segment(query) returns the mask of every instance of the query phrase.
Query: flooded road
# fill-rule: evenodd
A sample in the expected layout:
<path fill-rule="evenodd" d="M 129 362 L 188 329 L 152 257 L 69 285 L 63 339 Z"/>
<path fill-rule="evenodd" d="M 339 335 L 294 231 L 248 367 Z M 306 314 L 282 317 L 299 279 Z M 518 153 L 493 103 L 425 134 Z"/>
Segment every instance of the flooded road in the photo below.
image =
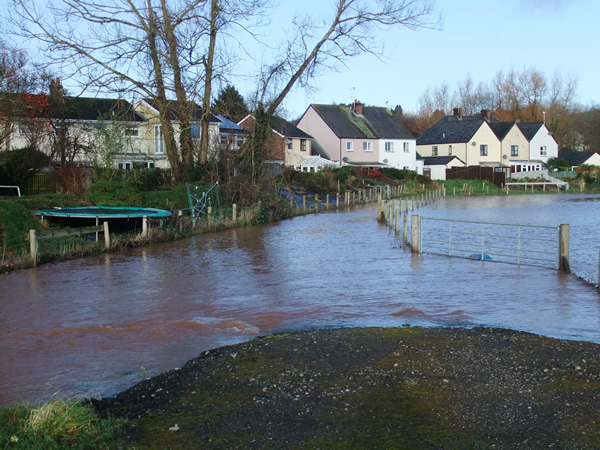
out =
<path fill-rule="evenodd" d="M 600 342 L 600 298 L 595 287 L 577 277 L 552 270 L 409 253 L 409 249 L 393 245 L 396 238 L 376 222 L 375 204 L 344 212 L 304 216 L 273 225 L 238 229 L 86 259 L 53 264 L 0 276 L 0 406 L 20 400 L 39 401 L 57 392 L 66 395 L 112 395 L 141 380 L 142 374 L 153 375 L 181 365 L 203 351 L 275 331 L 352 326 L 490 326 L 522 330 L 559 338 Z M 600 213 L 599 197 L 568 195 L 444 199 L 414 212 L 423 216 L 544 225 L 571 224 L 571 266 L 578 275 L 593 282 L 597 281 Z"/>

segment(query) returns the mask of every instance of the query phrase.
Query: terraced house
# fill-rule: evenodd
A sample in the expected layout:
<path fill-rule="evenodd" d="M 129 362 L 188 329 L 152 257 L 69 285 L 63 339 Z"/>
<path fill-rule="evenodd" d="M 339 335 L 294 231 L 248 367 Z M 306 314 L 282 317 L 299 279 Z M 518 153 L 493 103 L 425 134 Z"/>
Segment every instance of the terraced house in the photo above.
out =
<path fill-rule="evenodd" d="M 426 158 L 429 165 L 435 165 L 438 158 L 452 156 L 456 157 L 466 166 L 481 166 L 492 167 L 496 171 L 502 171 L 508 174 L 541 171 L 549 158 L 556 157 L 558 153 L 558 144 L 544 122 L 522 123 L 518 121 L 502 122 L 491 119 L 489 111 L 483 110 L 480 116 L 463 116 L 460 108 L 455 108 L 453 114 L 442 119 L 416 140 L 417 151 L 421 158 Z"/>
<path fill-rule="evenodd" d="M 305 112 L 298 123 L 298 127 L 314 137 L 328 159 L 335 161 L 340 165 L 348 165 L 369 168 L 388 167 L 415 171 L 422 174 L 422 163 L 416 160 L 416 139 L 404 125 L 393 118 L 390 111 L 386 108 L 380 107 L 368 107 L 356 101 L 350 105 L 333 105 L 311 104 Z"/>

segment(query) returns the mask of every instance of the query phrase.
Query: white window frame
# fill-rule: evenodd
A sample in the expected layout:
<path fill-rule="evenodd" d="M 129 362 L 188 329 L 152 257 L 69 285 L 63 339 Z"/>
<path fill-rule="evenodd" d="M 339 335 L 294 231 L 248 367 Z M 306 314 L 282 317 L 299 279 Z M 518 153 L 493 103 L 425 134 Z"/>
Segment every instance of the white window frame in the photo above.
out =
<path fill-rule="evenodd" d="M 307 151 L 307 140 L 305 139 L 300 139 L 300 151 L 305 152 Z"/>
<path fill-rule="evenodd" d="M 518 156 L 518 145 L 511 145 L 511 156 Z"/>
<path fill-rule="evenodd" d="M 547 146 L 541 146 L 540 149 L 540 156 L 547 156 Z"/>
<path fill-rule="evenodd" d="M 403 145 L 403 152 L 405 153 L 409 153 L 410 151 L 410 149 L 409 142 L 404 142 Z"/>
<path fill-rule="evenodd" d="M 162 131 L 162 126 L 160 125 L 154 125 L 154 153 L 157 154 L 164 154 L 165 149 L 164 148 L 164 139 Z"/>
<path fill-rule="evenodd" d="M 438 146 L 432 146 L 432 156 L 438 156 L 439 152 L 439 150 Z"/>
<path fill-rule="evenodd" d="M 394 147 L 393 144 L 394 144 L 393 141 L 385 141 L 384 145 L 385 151 L 385 152 L 389 153 L 394 151 L 393 148 Z"/>
<path fill-rule="evenodd" d="M 481 144 L 480 147 L 480 156 L 488 156 L 488 145 L 486 144 Z"/>
<path fill-rule="evenodd" d="M 449 145 L 448 148 L 448 155 L 451 156 L 452 156 L 453 152 L 453 150 L 452 145 Z"/>
<path fill-rule="evenodd" d="M 363 151 L 369 152 L 373 151 L 372 148 L 372 142 L 370 141 L 363 141 Z"/>
<path fill-rule="evenodd" d="M 347 141 L 346 144 L 346 151 L 351 152 L 353 151 L 353 142 L 351 141 Z"/>

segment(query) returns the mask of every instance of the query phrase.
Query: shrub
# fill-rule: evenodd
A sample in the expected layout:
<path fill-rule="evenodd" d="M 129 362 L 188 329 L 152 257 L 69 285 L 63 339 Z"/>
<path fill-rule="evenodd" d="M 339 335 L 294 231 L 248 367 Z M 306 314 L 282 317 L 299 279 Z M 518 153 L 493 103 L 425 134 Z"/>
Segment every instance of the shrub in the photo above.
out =
<path fill-rule="evenodd" d="M 100 206 L 122 206 L 141 207 L 145 206 L 144 204 L 142 195 L 138 192 L 128 183 L 116 181 L 102 181 L 91 186 L 89 193 L 90 200 L 92 204 Z"/>

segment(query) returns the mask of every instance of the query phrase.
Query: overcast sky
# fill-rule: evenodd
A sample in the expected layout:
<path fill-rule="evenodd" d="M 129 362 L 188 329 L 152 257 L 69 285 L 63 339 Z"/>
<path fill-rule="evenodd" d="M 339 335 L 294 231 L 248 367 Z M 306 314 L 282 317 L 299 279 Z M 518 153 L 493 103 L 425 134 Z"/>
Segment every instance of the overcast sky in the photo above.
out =
<path fill-rule="evenodd" d="M 517 73 L 527 67 L 536 68 L 550 78 L 557 71 L 565 77 L 572 72 L 578 76 L 578 101 L 585 106 L 600 104 L 600 60 L 597 49 L 600 42 L 600 0 L 435 0 L 435 6 L 442 19 L 441 30 L 393 30 L 381 34 L 380 39 L 385 45 L 386 60 L 381 61 L 372 56 L 363 56 L 351 60 L 337 72 L 325 72 L 317 80 L 318 91 L 308 93 L 296 87 L 284 104 L 284 114 L 289 119 L 298 118 L 311 103 L 346 103 L 356 98 L 369 105 L 393 107 L 399 103 L 405 111 L 416 111 L 419 97 L 428 89 L 447 81 L 452 91 L 469 73 L 476 83 L 483 82 L 487 84 L 499 70 L 509 71 L 512 67 Z M 274 38 L 278 30 L 289 28 L 290 19 L 296 14 L 309 14 L 313 17 L 329 14 L 333 0 L 280 0 L 271 19 L 271 30 Z M 231 80 L 245 96 L 251 92 L 250 81 Z"/>

